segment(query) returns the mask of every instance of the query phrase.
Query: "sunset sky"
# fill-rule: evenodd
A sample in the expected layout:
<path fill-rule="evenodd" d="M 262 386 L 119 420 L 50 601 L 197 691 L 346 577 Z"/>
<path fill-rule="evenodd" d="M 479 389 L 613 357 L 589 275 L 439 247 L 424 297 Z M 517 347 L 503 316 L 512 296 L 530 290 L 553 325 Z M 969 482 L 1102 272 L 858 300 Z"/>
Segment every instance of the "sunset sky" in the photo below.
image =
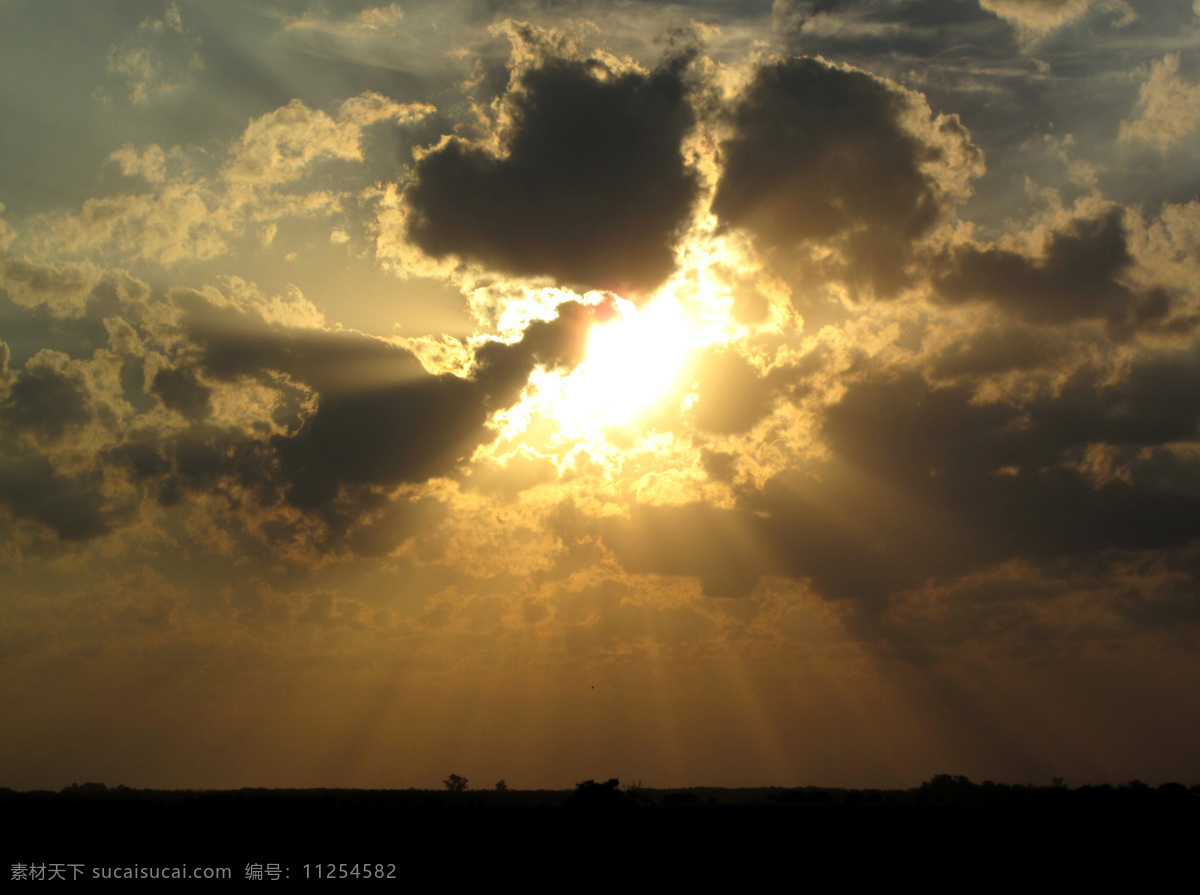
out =
<path fill-rule="evenodd" d="M 85 780 L 139 787 L 436 787 L 452 772 L 478 787 L 557 788 L 612 776 L 649 785 L 912 787 L 939 772 L 1010 783 L 1200 780 L 1200 0 L 748 0 L 744 2 L 228 0 L 0 0 L 0 787 L 56 789 Z"/>

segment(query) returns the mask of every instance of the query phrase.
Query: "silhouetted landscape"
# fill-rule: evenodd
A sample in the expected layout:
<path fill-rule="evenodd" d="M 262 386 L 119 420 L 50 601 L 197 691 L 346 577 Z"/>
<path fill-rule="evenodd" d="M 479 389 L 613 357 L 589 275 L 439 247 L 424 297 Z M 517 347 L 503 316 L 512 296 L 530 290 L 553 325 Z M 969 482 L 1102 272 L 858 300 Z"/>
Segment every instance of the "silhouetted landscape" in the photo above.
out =
<path fill-rule="evenodd" d="M 59 792 L 0 791 L 0 810 L 22 822 L 9 847 L 10 863 L 73 862 L 85 868 L 227 865 L 235 880 L 260 867 L 291 879 L 360 874 L 367 865 L 406 879 L 414 861 L 514 861 L 531 848 L 562 856 L 607 854 L 612 848 L 655 849 L 667 838 L 695 849 L 709 843 L 720 849 L 701 858 L 692 853 L 675 872 L 691 875 L 710 867 L 731 865 L 752 854 L 772 855 L 770 862 L 798 852 L 819 861 L 853 859 L 863 851 L 900 860 L 914 848 L 1002 850 L 1015 843 L 1060 837 L 1066 829 L 1092 850 L 1118 838 L 1128 850 L 1115 860 L 1134 860 L 1138 842 L 1160 849 L 1189 838 L 1200 808 L 1200 785 L 1127 783 L 1068 787 L 1060 780 L 1049 786 L 1001 784 L 945 774 L 904 790 L 797 787 L 655 789 L 612 779 L 582 781 L 571 790 L 472 789 L 454 774 L 442 790 L 254 789 L 227 791 L 142 790 L 91 783 L 73 785 Z M 456 873 L 487 872 L 477 863 Z"/>

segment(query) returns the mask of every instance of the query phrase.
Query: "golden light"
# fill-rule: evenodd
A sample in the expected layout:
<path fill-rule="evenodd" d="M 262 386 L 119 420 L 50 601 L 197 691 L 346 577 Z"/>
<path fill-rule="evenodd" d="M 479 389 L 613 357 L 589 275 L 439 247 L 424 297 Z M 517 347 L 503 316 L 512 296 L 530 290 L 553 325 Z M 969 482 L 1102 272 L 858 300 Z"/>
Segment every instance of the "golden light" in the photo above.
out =
<path fill-rule="evenodd" d="M 593 328 L 589 335 L 584 360 L 569 374 L 546 374 L 536 378 L 538 401 L 541 411 L 554 418 L 568 435 L 584 435 L 607 427 L 628 424 L 641 412 L 666 396 L 678 382 L 688 351 L 699 343 L 700 334 L 688 322 L 679 303 L 672 298 L 661 298 L 640 309 L 629 301 L 617 298 L 614 318 Z"/>

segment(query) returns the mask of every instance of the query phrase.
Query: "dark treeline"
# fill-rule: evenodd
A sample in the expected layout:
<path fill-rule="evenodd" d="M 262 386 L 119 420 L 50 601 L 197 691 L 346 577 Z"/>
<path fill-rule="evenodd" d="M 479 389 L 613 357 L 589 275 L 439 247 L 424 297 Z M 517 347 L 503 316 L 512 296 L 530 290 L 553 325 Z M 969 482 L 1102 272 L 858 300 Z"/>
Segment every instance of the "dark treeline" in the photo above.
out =
<path fill-rule="evenodd" d="M 1058 778 L 1049 787 L 1029 784 L 974 783 L 964 776 L 940 774 L 912 789 L 853 789 L 815 786 L 740 788 L 703 787 L 656 789 L 614 780 L 579 782 L 573 790 L 524 790 L 506 787 L 471 789 L 466 779 L 452 774 L 443 790 L 283 789 L 244 788 L 237 790 L 150 790 L 93 783 L 73 784 L 59 791 L 17 791 L 0 787 L 0 806 L 13 812 L 41 807 L 155 806 L 159 808 L 224 809 L 240 805 L 300 810 L 305 804 L 327 809 L 415 809 L 419 810 L 493 808 L 593 809 L 835 807 L 958 805 L 1129 806 L 1200 806 L 1200 784 L 1164 783 L 1155 787 L 1136 780 L 1120 785 L 1102 784 L 1071 787 Z"/>
<path fill-rule="evenodd" d="M 0 812 L 14 823 L 3 847 L 8 865 L 32 866 L 75 863 L 90 868 L 158 865 L 227 866 L 243 878 L 251 867 L 274 867 L 296 879 L 316 872 L 336 874 L 369 864 L 395 868 L 395 878 L 412 882 L 414 866 L 433 864 L 457 875 L 487 880 L 500 868 L 537 866 L 542 859 L 620 876 L 624 852 L 658 855 L 659 863 L 645 864 L 638 874 L 648 879 L 704 881 L 712 867 L 740 875 L 746 856 L 754 855 L 758 866 L 788 866 L 801 857 L 806 867 L 833 862 L 857 872 L 901 864 L 931 847 L 960 861 L 1002 859 L 1014 872 L 1024 856 L 1043 853 L 1029 844 L 1060 842 L 1064 836 L 1109 864 L 1151 853 L 1186 854 L 1200 814 L 1200 786 L 1127 784 L 1071 787 L 973 783 L 963 776 L 940 775 L 907 791 L 806 787 L 656 789 L 610 781 L 582 781 L 572 790 L 522 790 L 506 786 L 472 789 L 466 779 L 453 774 L 441 790 L 311 790 L 161 791 L 83 783 L 55 792 L 20 792 L 0 788 Z"/>

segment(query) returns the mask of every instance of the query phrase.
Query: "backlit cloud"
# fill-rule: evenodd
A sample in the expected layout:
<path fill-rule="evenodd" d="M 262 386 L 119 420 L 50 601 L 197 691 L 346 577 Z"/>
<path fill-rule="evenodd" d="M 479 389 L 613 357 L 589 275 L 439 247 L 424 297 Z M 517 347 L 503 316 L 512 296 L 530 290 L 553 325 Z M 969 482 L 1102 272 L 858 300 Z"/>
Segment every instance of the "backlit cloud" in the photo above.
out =
<path fill-rule="evenodd" d="M 891 295 L 908 281 L 904 271 L 914 242 L 929 233 L 942 215 L 947 202 L 967 196 L 971 174 L 982 173 L 982 158 L 957 120 L 942 116 L 934 120 L 920 98 L 863 72 L 840 69 L 812 59 L 792 59 L 762 66 L 732 112 L 732 134 L 720 145 L 724 168 L 711 208 L 723 225 L 747 228 L 767 248 L 818 256 L 813 265 L 818 270 L 833 249 L 838 277 L 864 281 L 880 294 Z M 952 172 L 950 182 L 943 184 L 936 175 L 942 170 Z"/>
<path fill-rule="evenodd" d="M 522 74 L 509 88 L 503 113 L 509 122 L 501 155 L 451 138 L 419 158 L 406 198 L 410 206 L 409 233 L 412 240 L 434 258 L 454 253 L 498 272 L 530 277 L 545 276 L 582 290 L 601 288 L 646 293 L 662 283 L 674 269 L 674 242 L 681 234 L 698 191 L 695 175 L 685 168 L 681 143 L 694 120 L 681 76 L 685 60 L 675 60 L 650 73 L 614 70 L 601 60 L 551 60 Z"/>
<path fill-rule="evenodd" d="M 1129 142 L 1144 142 L 1164 151 L 1177 144 L 1200 124 L 1200 86 L 1189 84 L 1179 76 L 1179 54 L 1169 54 L 1152 65 L 1149 76 L 1140 89 L 1137 118 L 1121 122 L 1120 139 Z"/>

